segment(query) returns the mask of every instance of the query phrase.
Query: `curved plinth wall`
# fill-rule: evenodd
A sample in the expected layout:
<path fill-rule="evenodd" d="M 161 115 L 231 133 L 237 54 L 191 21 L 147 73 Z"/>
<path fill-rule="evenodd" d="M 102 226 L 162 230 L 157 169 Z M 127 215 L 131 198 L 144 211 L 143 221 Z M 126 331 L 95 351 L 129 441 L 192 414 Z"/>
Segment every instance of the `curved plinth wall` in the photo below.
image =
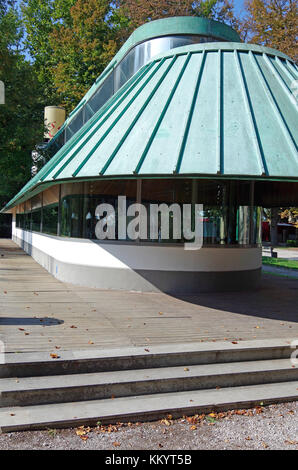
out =
<path fill-rule="evenodd" d="M 261 275 L 261 248 L 206 247 L 199 250 L 184 250 L 183 245 L 179 246 L 110 242 L 102 242 L 83 239 L 74 239 L 43 235 L 38 233 L 25 231 L 14 227 L 12 239 L 45 268 L 59 280 L 79 285 L 97 288 L 148 292 L 161 291 L 173 294 L 195 293 L 213 291 L 227 291 L 252 289 L 258 286 Z"/>

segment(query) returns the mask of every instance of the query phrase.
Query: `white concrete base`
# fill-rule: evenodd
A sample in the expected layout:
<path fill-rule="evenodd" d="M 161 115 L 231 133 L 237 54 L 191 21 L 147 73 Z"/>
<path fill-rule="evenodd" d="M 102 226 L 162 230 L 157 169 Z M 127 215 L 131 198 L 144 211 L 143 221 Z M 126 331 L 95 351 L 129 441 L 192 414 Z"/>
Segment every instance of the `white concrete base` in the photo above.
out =
<path fill-rule="evenodd" d="M 25 231 L 13 226 L 13 240 L 45 268 L 59 280 L 79 285 L 105 289 L 119 289 L 139 291 L 163 291 L 171 293 L 193 293 L 205 291 L 249 289 L 256 287 L 260 278 L 262 260 L 261 255 L 261 248 L 215 247 L 208 247 L 197 250 L 185 250 L 183 245 L 143 244 L 122 242 L 106 242 L 82 239 L 65 238 Z"/>

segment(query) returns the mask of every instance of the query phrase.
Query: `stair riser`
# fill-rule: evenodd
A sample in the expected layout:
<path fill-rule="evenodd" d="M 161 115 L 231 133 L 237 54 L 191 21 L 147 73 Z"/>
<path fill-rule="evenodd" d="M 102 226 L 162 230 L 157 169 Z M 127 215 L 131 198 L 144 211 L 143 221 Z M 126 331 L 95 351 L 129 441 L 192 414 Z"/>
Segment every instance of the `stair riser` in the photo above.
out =
<path fill-rule="evenodd" d="M 60 388 L 50 389 L 24 390 L 8 392 L 2 392 L 0 399 L 0 407 L 35 405 L 74 402 L 109 398 L 116 397 L 123 397 L 162 393 L 188 391 L 208 389 L 252 385 L 293 381 L 298 380 L 298 368 L 282 370 L 250 372 L 192 377 L 183 377 L 167 379 L 160 379 L 122 383 L 95 385 L 89 385 L 74 387 L 64 387 L 62 383 Z"/>
<path fill-rule="evenodd" d="M 113 414 L 104 417 L 98 416 L 91 416 L 87 418 L 76 418 L 57 421 L 47 421 L 46 419 L 41 422 L 26 424 L 0 425 L 0 431 L 4 433 L 11 432 L 31 430 L 58 429 L 76 427 L 84 425 L 89 426 L 95 426 L 100 421 L 101 425 L 115 424 L 121 422 L 125 423 L 132 422 L 154 421 L 166 417 L 169 413 L 175 419 L 185 416 L 191 416 L 197 414 L 207 414 L 213 412 L 221 412 L 238 409 L 250 409 L 261 404 L 266 405 L 290 402 L 298 400 L 298 397 L 287 396 L 268 398 L 260 398 L 257 400 L 246 398 L 240 401 L 230 401 L 226 403 L 214 404 L 215 405 L 192 406 L 177 408 L 173 408 L 169 407 L 157 410 L 146 412 L 139 412 L 120 414 Z"/>
<path fill-rule="evenodd" d="M 276 359 L 289 359 L 293 351 L 289 346 L 282 346 L 273 348 L 262 348 L 239 350 L 219 351 L 211 351 L 185 352 L 161 354 L 149 354 L 137 356 L 85 359 L 62 360 L 52 359 L 48 362 L 24 362 L 0 364 L 0 378 L 19 377 L 29 377 L 72 374 L 128 370 L 143 369 L 159 367 L 168 367 L 192 365 L 222 363 Z"/>

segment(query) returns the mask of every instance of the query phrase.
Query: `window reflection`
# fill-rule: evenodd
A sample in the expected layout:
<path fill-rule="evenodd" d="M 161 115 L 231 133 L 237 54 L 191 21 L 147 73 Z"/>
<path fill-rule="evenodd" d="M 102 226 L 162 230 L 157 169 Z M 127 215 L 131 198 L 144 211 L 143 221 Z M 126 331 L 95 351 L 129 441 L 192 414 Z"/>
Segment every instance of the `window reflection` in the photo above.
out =
<path fill-rule="evenodd" d="M 54 203 L 56 204 L 51 204 L 47 206 L 43 207 L 42 218 L 42 229 L 43 233 L 54 235 L 57 235 L 58 215 L 58 203 Z"/>
<path fill-rule="evenodd" d="M 240 181 L 196 180 L 175 178 L 159 180 L 143 180 L 139 189 L 139 200 L 146 209 L 147 224 L 146 235 L 140 240 L 145 243 L 149 242 L 160 243 L 182 243 L 186 241 L 183 237 L 183 225 L 177 229 L 177 214 L 183 220 L 184 204 L 192 205 L 192 225 L 194 221 L 194 204 L 203 204 L 201 215 L 203 222 L 203 245 L 208 246 L 223 245 L 240 246 L 260 244 L 261 238 L 261 207 L 250 206 L 250 182 Z M 119 217 L 118 196 L 126 196 L 126 213 L 124 232 L 138 214 L 127 216 L 127 208 L 137 202 L 137 180 L 104 180 L 100 181 L 61 184 L 60 192 L 61 198 L 59 202 L 59 186 L 53 186 L 42 193 L 42 197 L 36 197 L 17 208 L 16 226 L 25 230 L 41 231 L 48 234 L 57 235 L 59 224 L 60 235 L 66 237 L 97 239 L 96 230 L 97 223 L 108 214 L 97 215 L 97 207 L 101 204 L 111 204 L 115 214 L 115 239 L 128 240 L 132 241 L 130 237 L 118 234 L 118 223 Z M 161 215 L 159 210 L 161 204 L 166 205 L 168 212 L 167 216 L 169 236 L 164 237 L 161 225 Z M 158 213 L 156 226 L 151 234 L 150 217 L 153 204 Z M 195 230 L 193 225 L 190 230 Z"/>

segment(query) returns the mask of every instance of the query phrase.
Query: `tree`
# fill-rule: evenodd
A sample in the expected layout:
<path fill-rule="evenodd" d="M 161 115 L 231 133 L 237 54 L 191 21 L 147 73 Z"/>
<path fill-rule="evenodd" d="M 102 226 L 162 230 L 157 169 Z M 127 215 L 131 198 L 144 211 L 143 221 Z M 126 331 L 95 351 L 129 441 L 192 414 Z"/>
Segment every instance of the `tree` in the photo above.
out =
<path fill-rule="evenodd" d="M 70 10 L 76 0 L 23 0 L 21 5 L 22 19 L 26 32 L 25 45 L 31 57 L 39 80 L 42 85 L 44 92 L 45 100 L 48 104 L 59 105 L 61 98 L 58 93 L 54 81 L 54 72 L 57 62 L 57 58 L 51 44 L 50 38 L 56 24 L 71 25 L 71 19 Z"/>
<path fill-rule="evenodd" d="M 112 29 L 109 20 L 113 7 L 108 0 L 23 0 L 22 11 L 27 36 L 26 43 L 30 54 L 33 60 L 39 79 L 43 86 L 48 104 L 54 104 L 66 106 L 67 111 L 71 111 L 77 104 L 116 53 L 118 46 L 114 38 Z"/>
<path fill-rule="evenodd" d="M 107 18 L 110 11 L 110 2 L 107 0 L 77 0 L 70 10 L 70 20 L 68 24 L 56 23 L 50 36 L 49 41 L 55 60 L 52 70 L 53 82 L 59 94 L 62 98 L 62 104 L 69 110 L 73 109 L 88 90 L 115 54 L 117 50 L 117 45 L 110 28 Z"/>
<path fill-rule="evenodd" d="M 234 9 L 233 0 L 200 0 L 196 1 L 188 0 L 134 0 L 118 0 L 116 3 L 117 8 L 115 10 L 113 16 L 115 23 L 121 23 L 124 30 L 130 33 L 137 27 L 149 21 L 174 16 L 199 16 L 213 19 L 227 23 L 237 29 L 239 27 L 239 23 L 234 14 L 233 7 Z M 127 35 L 123 34 L 121 38 L 123 41 L 127 39 Z"/>
<path fill-rule="evenodd" d="M 296 0 L 247 0 L 245 5 L 247 14 L 243 22 L 243 31 L 244 35 L 248 41 L 277 49 L 293 58 L 297 60 L 297 46 L 296 42 L 298 23 L 298 9 Z"/>
<path fill-rule="evenodd" d="M 23 34 L 19 17 L 13 1 L 4 7 L 0 2 L 0 39 L 1 43 L 0 54 L 0 79 L 5 85 L 5 104 L 0 104 L 0 173 L 2 177 L 0 187 L 0 205 L 8 201 L 24 184 L 30 178 L 31 160 L 31 151 L 35 145 L 42 137 L 43 131 L 43 104 L 41 100 L 42 93 L 32 66 L 24 57 L 22 53 L 23 48 L 22 44 Z"/>
<path fill-rule="evenodd" d="M 283 209 L 281 210 L 280 215 L 281 219 L 287 219 L 289 224 L 290 223 L 293 224 L 297 229 L 298 227 L 298 207 L 288 207 L 290 208 Z"/>

